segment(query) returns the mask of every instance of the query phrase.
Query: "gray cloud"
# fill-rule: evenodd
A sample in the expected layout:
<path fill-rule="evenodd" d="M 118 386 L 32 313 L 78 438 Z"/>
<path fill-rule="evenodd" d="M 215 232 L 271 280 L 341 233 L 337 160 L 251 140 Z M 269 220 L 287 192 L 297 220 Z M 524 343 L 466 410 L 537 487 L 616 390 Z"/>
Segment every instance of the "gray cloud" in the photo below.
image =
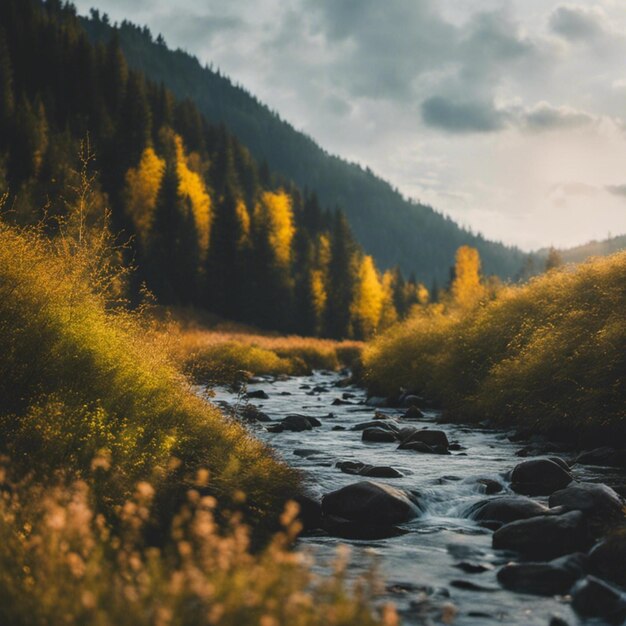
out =
<path fill-rule="evenodd" d="M 626 184 L 622 184 L 618 185 L 610 185 L 606 186 L 606 190 L 613 195 L 622 197 L 626 199 Z"/>
<path fill-rule="evenodd" d="M 556 130 L 561 130 L 574 129 L 589 126 L 594 123 L 595 118 L 590 114 L 567 107 L 555 107 L 546 102 L 541 102 L 525 112 L 522 117 L 522 125 L 531 132 L 542 132 Z"/>
<path fill-rule="evenodd" d="M 549 25 L 554 32 L 570 40 L 592 40 L 603 36 L 607 30 L 603 14 L 596 9 L 590 9 L 579 6 L 560 6 L 550 15 Z"/>
<path fill-rule="evenodd" d="M 503 129 L 507 125 L 508 115 L 505 111 L 496 109 L 492 104 L 487 102 L 474 101 L 456 102 L 441 96 L 435 96 L 424 101 L 421 106 L 422 118 L 427 125 L 452 133 L 483 133 L 492 132 Z"/>

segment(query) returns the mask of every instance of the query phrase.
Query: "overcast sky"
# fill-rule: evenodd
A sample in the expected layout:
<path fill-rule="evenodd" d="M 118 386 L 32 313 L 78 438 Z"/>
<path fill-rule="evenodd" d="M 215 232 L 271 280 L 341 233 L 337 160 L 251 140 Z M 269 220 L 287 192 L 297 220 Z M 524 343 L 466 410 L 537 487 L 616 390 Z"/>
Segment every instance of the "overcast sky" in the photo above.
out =
<path fill-rule="evenodd" d="M 183 48 L 219 68 L 331 152 L 369 166 L 408 195 L 429 204 L 490 237 L 529 249 L 549 245 L 567 246 L 626 232 L 626 0 L 562 2 L 553 0 L 181 0 L 76 0 L 81 13 L 95 5 L 116 20 L 126 19 L 149 26 L 155 35 L 161 32 L 170 46 Z"/>

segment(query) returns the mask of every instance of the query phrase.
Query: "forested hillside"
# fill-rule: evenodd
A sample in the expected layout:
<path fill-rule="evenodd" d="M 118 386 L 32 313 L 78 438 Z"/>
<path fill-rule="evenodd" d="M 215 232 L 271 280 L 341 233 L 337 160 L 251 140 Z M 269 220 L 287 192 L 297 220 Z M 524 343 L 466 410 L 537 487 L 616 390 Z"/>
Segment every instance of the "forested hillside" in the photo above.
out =
<path fill-rule="evenodd" d="M 517 277 L 525 256 L 520 250 L 488 241 L 461 228 L 451 220 L 427 206 L 409 201 L 387 183 L 369 171 L 327 153 L 310 138 L 299 132 L 246 91 L 218 72 L 201 66 L 198 60 L 184 52 L 169 50 L 160 36 L 155 40 L 147 29 L 125 22 L 118 26 L 111 25 L 106 17 L 96 12 L 84 23 L 91 37 L 98 42 L 108 42 L 115 32 L 119 37 L 120 44 L 131 66 L 144 72 L 153 80 L 164 83 L 179 97 L 192 99 L 209 120 L 216 123 L 224 123 L 250 150 L 255 157 L 303 188 L 315 189 L 323 205 L 342 206 L 358 241 L 383 269 L 399 265 L 406 274 L 415 273 L 418 279 L 430 286 L 435 279 L 440 285 L 448 281 L 448 268 L 452 265 L 456 249 L 462 245 L 471 245 L 479 250 L 485 272 L 505 278 Z"/>
<path fill-rule="evenodd" d="M 85 237 L 91 227 L 106 228 L 129 243 L 119 250 L 119 262 L 138 267 L 123 294 L 138 300 L 144 282 L 160 303 L 198 306 L 224 316 L 283 331 L 343 337 L 366 337 L 395 320 L 426 294 L 414 281 L 405 282 L 398 270 L 380 274 L 371 259 L 359 248 L 341 211 L 325 211 L 313 193 L 304 194 L 284 177 L 274 176 L 223 126 L 209 124 L 191 100 L 177 100 L 168 89 L 150 80 L 128 64 L 115 36 L 105 43 L 94 44 L 85 33 L 73 6 L 56 0 L 3 0 L 0 11 L 0 193 L 8 192 L 4 204 L 9 218 L 19 223 L 34 223 L 46 216 L 46 227 L 52 236 L 66 217 L 68 201 L 77 199 L 84 205 L 78 237 Z"/>

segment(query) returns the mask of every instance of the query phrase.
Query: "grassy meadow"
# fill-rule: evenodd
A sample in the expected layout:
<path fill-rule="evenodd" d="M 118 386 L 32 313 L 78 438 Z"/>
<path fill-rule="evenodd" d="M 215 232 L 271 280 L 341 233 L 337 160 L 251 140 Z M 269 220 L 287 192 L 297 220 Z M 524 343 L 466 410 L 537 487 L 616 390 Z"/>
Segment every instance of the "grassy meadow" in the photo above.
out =
<path fill-rule="evenodd" d="M 213 317 L 194 311 L 174 309 L 156 312 L 155 332 L 167 346 L 175 362 L 195 380 L 205 383 L 231 383 L 251 375 L 304 375 L 315 369 L 337 370 L 341 368 L 353 366 L 360 358 L 365 343 L 351 340 L 339 341 L 293 335 L 285 336 L 274 333 L 265 333 L 244 325 L 217 320 Z"/>
<path fill-rule="evenodd" d="M 514 424 L 532 431 L 558 434 L 588 445 L 595 441 L 610 442 L 626 433 L 626 252 L 592 260 L 583 264 L 555 269 L 520 286 L 500 287 L 496 296 L 463 308 L 434 305 L 418 311 L 407 321 L 396 326 L 367 346 L 363 357 L 367 381 L 371 389 L 378 394 L 391 394 L 402 388 L 413 390 L 440 404 L 451 417 L 464 420 Z"/>
<path fill-rule="evenodd" d="M 392 609 L 378 615 L 372 608 L 374 580 L 364 580 L 352 590 L 345 581 L 345 563 L 337 563 L 334 576 L 324 581 L 313 576 L 305 559 L 288 549 L 299 526 L 293 504 L 284 509 L 287 500 L 298 492 L 299 478 L 246 430 L 197 397 L 152 321 L 117 306 L 108 295 L 116 272 L 105 278 L 93 248 L 0 223 L 0 396 L 3 400 L 0 418 L 0 623 L 16 626 L 58 624 L 138 625 L 355 624 L 396 623 Z M 269 529 L 284 529 L 271 539 Z"/>

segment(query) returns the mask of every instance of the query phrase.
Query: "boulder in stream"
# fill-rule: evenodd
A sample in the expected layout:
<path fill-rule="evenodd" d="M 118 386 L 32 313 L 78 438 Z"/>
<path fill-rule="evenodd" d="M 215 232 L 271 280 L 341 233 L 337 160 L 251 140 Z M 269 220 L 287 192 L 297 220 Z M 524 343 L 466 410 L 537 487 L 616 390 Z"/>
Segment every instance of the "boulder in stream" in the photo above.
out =
<path fill-rule="evenodd" d="M 507 524 L 519 520 L 532 518 L 549 513 L 549 509 L 541 503 L 524 496 L 508 495 L 504 495 L 479 501 L 471 507 L 467 514 L 470 519 L 482 522 L 499 522 L 503 524 Z"/>
<path fill-rule="evenodd" d="M 620 450 L 610 447 L 603 447 L 585 451 L 578 455 L 575 462 L 584 465 L 588 465 L 626 468 L 626 450 Z"/>
<path fill-rule="evenodd" d="M 432 447 L 439 446 L 447 450 L 449 446 L 449 442 L 446 434 L 444 431 L 438 430 L 423 429 L 421 430 L 417 430 L 410 435 L 403 441 L 403 445 L 415 442 L 421 442 Z"/>
<path fill-rule="evenodd" d="M 577 613 L 585 618 L 600 618 L 610 623 L 621 624 L 626 617 L 626 594 L 618 588 L 593 576 L 587 576 L 578 582 L 572 590 L 572 606 Z"/>
<path fill-rule="evenodd" d="M 295 432 L 300 432 L 308 430 L 312 430 L 313 426 L 311 422 L 306 416 L 300 415 L 288 415 L 280 422 L 285 430 L 289 430 Z"/>
<path fill-rule="evenodd" d="M 538 458 L 520 462 L 511 473 L 511 487 L 515 492 L 531 496 L 549 495 L 558 490 L 562 489 L 571 483 L 573 479 L 564 460 L 553 458 Z"/>
<path fill-rule="evenodd" d="M 552 494 L 549 499 L 549 507 L 558 507 L 566 511 L 581 511 L 591 521 L 593 526 L 597 526 L 600 530 L 624 521 L 624 500 L 611 488 L 604 484 L 588 483 L 572 483 L 565 488 Z"/>
<path fill-rule="evenodd" d="M 503 587 L 516 592 L 540 595 L 566 595 L 578 579 L 586 575 L 587 556 L 582 553 L 576 553 L 547 562 L 532 562 L 510 563 L 501 568 L 497 575 L 498 580 Z"/>
<path fill-rule="evenodd" d="M 343 520 L 363 526 L 392 526 L 410 521 L 421 514 L 419 503 L 416 497 L 403 490 L 385 484 L 372 481 L 362 481 L 347 486 L 327 494 L 322 499 L 322 512 L 325 517 L 331 517 L 334 521 Z"/>
<path fill-rule="evenodd" d="M 267 393 L 263 390 L 255 390 L 253 391 L 249 391 L 245 394 L 245 398 L 248 399 L 269 399 L 269 397 Z"/>
<path fill-rule="evenodd" d="M 499 528 L 493 535 L 493 547 L 497 549 L 511 550 L 519 553 L 528 558 L 542 559 L 550 559 L 587 549 L 590 542 L 584 517 L 580 511 L 573 511 L 560 515 L 547 515 L 514 521 Z"/>
<path fill-rule="evenodd" d="M 589 553 L 590 566 L 593 573 L 614 583 L 626 588 L 626 528 L 610 534 L 595 545 Z"/>
<path fill-rule="evenodd" d="M 344 461 L 342 462 L 337 462 L 336 465 L 342 472 L 349 474 L 364 476 L 374 478 L 399 478 L 405 475 L 394 468 L 389 466 L 374 466 L 356 461 Z"/>
<path fill-rule="evenodd" d="M 397 441 L 396 433 L 391 430 L 375 427 L 371 427 L 363 430 L 362 433 L 362 440 L 366 442 L 393 443 Z"/>

